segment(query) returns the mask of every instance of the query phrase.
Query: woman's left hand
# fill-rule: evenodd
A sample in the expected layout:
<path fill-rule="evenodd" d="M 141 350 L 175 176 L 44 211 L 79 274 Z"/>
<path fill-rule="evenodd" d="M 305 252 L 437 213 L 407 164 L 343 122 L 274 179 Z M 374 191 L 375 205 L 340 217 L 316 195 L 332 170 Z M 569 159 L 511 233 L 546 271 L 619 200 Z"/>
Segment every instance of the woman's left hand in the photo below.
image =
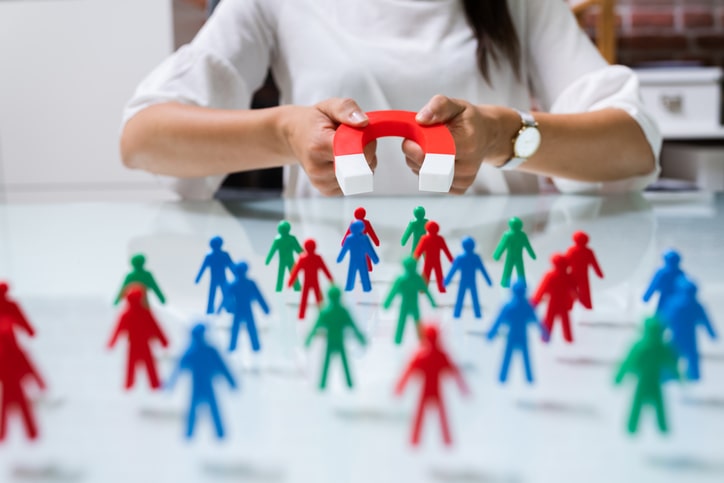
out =
<path fill-rule="evenodd" d="M 499 106 L 485 105 L 477 106 L 463 100 L 450 98 L 437 94 L 417 113 L 416 120 L 421 125 L 445 124 L 453 136 L 456 148 L 455 171 L 450 193 L 462 194 L 471 186 L 482 163 L 486 162 L 498 166 L 512 157 L 512 139 L 520 124 L 520 118 L 514 110 Z M 419 173 L 425 154 L 420 146 L 412 140 L 405 139 L 401 145 L 408 165 L 415 174 Z"/>

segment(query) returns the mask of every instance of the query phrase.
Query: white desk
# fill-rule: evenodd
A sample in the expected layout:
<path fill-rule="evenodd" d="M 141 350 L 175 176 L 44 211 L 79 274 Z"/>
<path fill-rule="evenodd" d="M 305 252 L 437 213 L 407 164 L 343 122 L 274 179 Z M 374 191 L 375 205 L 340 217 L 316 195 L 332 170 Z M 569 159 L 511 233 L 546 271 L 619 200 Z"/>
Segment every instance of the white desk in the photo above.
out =
<path fill-rule="evenodd" d="M 42 439 L 34 444 L 25 443 L 19 423 L 10 427 L 10 439 L 0 447 L 0 481 L 173 482 L 237 481 L 334 483 L 343 482 L 701 482 L 724 480 L 724 347 L 702 337 L 703 381 L 696 385 L 666 387 L 671 434 L 664 439 L 655 432 L 652 414 L 644 414 L 639 436 L 628 438 L 624 429 L 634 383 L 613 388 L 614 367 L 637 335 L 636 324 L 652 309 L 639 300 L 665 249 L 673 246 L 682 252 L 683 268 L 699 283 L 701 296 L 719 333 L 724 335 L 724 198 L 692 194 L 613 198 L 547 196 L 531 197 L 363 199 L 247 202 L 223 206 L 219 203 L 0 205 L 0 277 L 12 283 L 12 295 L 21 303 L 39 332 L 35 340 L 22 339 L 51 387 L 36 404 Z M 521 216 L 539 259 L 526 264 L 529 281 L 534 287 L 548 268 L 550 254 L 568 248 L 572 231 L 587 230 L 607 278 L 593 281 L 594 312 L 573 311 L 575 344 L 565 345 L 557 329 L 547 347 L 530 333 L 536 385 L 522 384 L 522 367 L 514 360 L 509 384 L 501 387 L 497 381 L 504 346 L 502 338 L 490 344 L 482 337 L 508 292 L 498 287 L 481 289 L 484 320 L 451 318 L 455 289 L 439 299 L 443 306 L 437 312 L 423 304 L 424 315 L 441 321 L 445 344 L 463 370 L 474 395 L 463 400 L 451 384 L 446 392 L 455 447 L 443 449 L 436 418 L 426 420 L 422 447 L 413 451 L 407 446 L 417 387 L 413 385 L 401 400 L 392 398 L 392 386 L 416 344 L 411 330 L 400 348 L 392 343 L 397 311 L 382 312 L 376 304 L 384 296 L 405 252 L 398 241 L 417 204 L 425 205 L 429 218 L 437 220 L 455 254 L 464 235 L 473 236 L 494 280 L 499 280 L 503 265 L 490 258 L 510 216 Z M 140 386 L 130 393 L 121 391 L 126 348 L 121 344 L 112 354 L 104 349 L 117 313 L 110 303 L 127 268 L 129 254 L 142 251 L 168 299 L 167 306 L 153 306 L 171 340 L 171 351 L 159 355 L 161 373 L 166 377 L 187 341 L 187 328 L 205 308 L 206 285 L 192 285 L 211 236 L 220 234 L 234 259 L 246 259 L 274 310 L 270 317 L 258 316 L 263 352 L 252 356 L 245 334 L 229 362 L 242 387 L 236 394 L 219 385 L 218 395 L 229 438 L 217 444 L 203 414 L 193 442 L 182 439 L 187 395 L 183 383 L 173 394 L 148 392 L 143 374 Z M 308 353 L 301 347 L 316 311 L 301 322 L 296 320 L 296 293 L 274 294 L 275 268 L 264 268 L 263 261 L 280 218 L 288 218 L 300 240 L 313 235 L 337 280 L 344 280 L 347 266 L 333 263 L 354 208 L 364 206 L 383 244 L 379 251 L 383 263 L 373 271 L 373 293 L 345 295 L 370 343 L 364 350 L 350 340 L 348 348 L 356 387 L 348 393 L 338 366 L 332 367 L 328 392 L 317 392 L 322 343 L 319 339 Z M 228 342 L 228 318 L 211 319 L 214 339 L 224 347 Z"/>

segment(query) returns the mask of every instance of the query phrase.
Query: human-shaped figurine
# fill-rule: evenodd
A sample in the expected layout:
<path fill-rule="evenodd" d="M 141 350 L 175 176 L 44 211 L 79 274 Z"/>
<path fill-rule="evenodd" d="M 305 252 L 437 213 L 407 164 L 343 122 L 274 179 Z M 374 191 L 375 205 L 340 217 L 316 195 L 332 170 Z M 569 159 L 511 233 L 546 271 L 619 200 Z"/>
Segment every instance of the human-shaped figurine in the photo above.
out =
<path fill-rule="evenodd" d="M 447 288 L 456 273 L 460 271 L 460 280 L 453 316 L 460 319 L 465 294 L 469 291 L 472 301 L 473 311 L 476 318 L 482 318 L 482 313 L 479 301 L 476 278 L 477 272 L 480 272 L 489 286 L 492 286 L 492 282 L 483 264 L 482 259 L 475 251 L 475 242 L 473 238 L 469 237 L 465 237 L 462 241 L 463 253 L 457 256 L 454 260 L 451 268 L 444 280 L 444 284 Z"/>
<path fill-rule="evenodd" d="M 681 258 L 678 252 L 670 250 L 663 254 L 664 266 L 656 272 L 649 286 L 643 296 L 643 301 L 648 302 L 657 291 L 659 296 L 656 312 L 658 315 L 665 305 L 668 298 L 675 293 L 678 279 L 685 275 L 683 271 L 680 267 Z"/>
<path fill-rule="evenodd" d="M 191 378 L 191 399 L 187 421 L 186 437 L 191 438 L 195 428 L 197 410 L 202 404 L 208 407 L 218 439 L 224 438 L 224 430 L 213 386 L 214 380 L 217 376 L 223 377 L 234 391 L 237 387 L 236 382 L 219 352 L 216 348 L 209 344 L 205 337 L 206 329 L 204 324 L 198 323 L 191 329 L 191 342 L 167 384 L 167 389 L 172 389 L 181 373 L 185 371 L 189 371 Z"/>
<path fill-rule="evenodd" d="M 371 291 L 371 286 L 369 272 L 366 261 L 370 260 L 376 264 L 379 263 L 379 258 L 368 236 L 364 232 L 365 226 L 363 221 L 357 220 L 352 223 L 350 227 L 351 233 L 345 237 L 341 250 L 337 258 L 337 263 L 340 263 L 348 252 L 350 257 L 347 281 L 345 287 L 346 292 L 354 289 L 355 276 L 358 272 L 364 293 Z"/>
<path fill-rule="evenodd" d="M 38 429 L 32 411 L 32 407 L 25 392 L 25 386 L 28 380 L 33 380 L 41 390 L 45 389 L 45 383 L 40 375 L 18 344 L 11 325 L 4 325 L 0 330 L 0 441 L 5 440 L 7 433 L 7 425 L 9 417 L 14 409 L 18 411 L 23 421 L 27 437 L 32 440 L 38 437 Z"/>
<path fill-rule="evenodd" d="M 253 351 L 260 351 L 260 345 L 257 330 L 253 314 L 252 305 L 256 301 L 265 314 L 269 314 L 270 309 L 266 301 L 256 283 L 247 277 L 248 269 L 248 264 L 245 262 L 240 262 L 234 266 L 234 272 L 235 280 L 231 282 L 228 288 L 228 294 L 230 307 L 233 315 L 229 351 L 233 352 L 237 346 L 239 332 L 242 324 L 245 324 L 250 339 L 251 345 Z"/>
<path fill-rule="evenodd" d="M 566 257 L 568 261 L 570 272 L 576 285 L 578 294 L 578 299 L 583 306 L 588 309 L 592 309 L 589 278 L 588 276 L 589 268 L 593 269 L 595 274 L 600 278 L 604 276 L 593 251 L 588 246 L 589 237 L 584 231 L 578 231 L 573 234 L 574 245 L 570 247 L 566 253 Z"/>
<path fill-rule="evenodd" d="M 417 272 L 417 261 L 413 258 L 408 256 L 402 263 L 404 270 L 403 274 L 398 277 L 393 284 L 391 289 L 383 303 L 383 308 L 388 310 L 396 296 L 400 295 L 401 301 L 399 315 L 394 342 L 399 345 L 402 341 L 406 321 L 408 317 L 411 317 L 415 326 L 417 335 L 421 338 L 420 327 L 419 293 L 424 293 L 428 298 L 432 306 L 436 308 L 436 304 L 425 281 Z"/>
<path fill-rule="evenodd" d="M 509 287 L 513 268 L 515 268 L 518 279 L 525 281 L 525 272 L 523 260 L 523 251 L 525 250 L 534 261 L 536 256 L 531 246 L 527 235 L 522 229 L 524 224 L 518 217 L 511 217 L 508 223 L 510 229 L 504 233 L 493 255 L 493 260 L 499 261 L 504 252 L 507 252 L 505 260 L 501 283 L 502 287 Z"/>
<path fill-rule="evenodd" d="M 512 299 L 504 305 L 487 335 L 487 340 L 493 340 L 497 335 L 501 326 L 507 326 L 507 342 L 499 379 L 502 384 L 506 382 L 511 359 L 514 351 L 519 351 L 522 357 L 527 383 L 533 383 L 533 376 L 529 359 L 527 329 L 529 324 L 534 324 L 539 327 L 543 336 L 547 338 L 547 330 L 539 321 L 533 307 L 529 302 L 526 296 L 526 284 L 521 280 L 517 280 L 512 287 Z"/>
<path fill-rule="evenodd" d="M 698 326 L 703 327 L 712 339 L 716 339 L 717 335 L 704 308 L 697 299 L 697 286 L 691 281 L 685 277 L 680 277 L 677 283 L 676 292 L 668 299 L 659 316 L 664 324 L 671 330 L 672 342 L 678 353 L 680 358 L 686 360 L 686 375 L 688 380 L 695 381 L 700 380 L 700 372 L 699 355 L 696 332 Z"/>
<path fill-rule="evenodd" d="M 348 310 L 342 305 L 340 289 L 334 285 L 329 288 L 327 304 L 322 309 L 314 326 L 306 339 L 305 346 L 309 347 L 314 336 L 322 331 L 326 334 L 327 344 L 319 389 L 325 389 L 330 360 L 333 355 L 338 355 L 342 363 L 348 388 L 352 388 L 353 384 L 348 365 L 344 343 L 345 332 L 351 330 L 361 345 L 366 345 L 366 339 L 355 324 Z"/>
<path fill-rule="evenodd" d="M 35 333 L 34 329 L 24 314 L 20 306 L 8 296 L 9 286 L 6 282 L 0 282 L 0 331 L 5 326 L 9 327 L 14 335 L 16 329 L 25 332 L 28 336 L 33 337 Z"/>
<path fill-rule="evenodd" d="M 452 376 L 465 396 L 469 392 L 459 369 L 450 359 L 441 346 L 438 329 L 435 325 L 424 325 L 422 344 L 404 371 L 395 388 L 395 392 L 398 396 L 402 394 L 410 377 L 417 373 L 423 378 L 422 392 L 418 408 L 414 419 L 411 442 L 413 446 L 419 443 L 424 413 L 428 406 L 436 407 L 439 413 L 444 443 L 449 446 L 452 442 L 441 390 L 443 379 L 447 376 Z"/>
<path fill-rule="evenodd" d="M 230 255 L 226 251 L 222 250 L 223 240 L 220 236 L 216 236 L 211 239 L 209 243 L 211 250 L 206 256 L 198 273 L 195 280 L 195 284 L 199 283 L 206 269 L 209 269 L 210 275 L 210 282 L 206 314 L 213 314 L 216 308 L 215 297 L 218 290 L 222 291 L 222 296 L 228 284 L 226 273 L 227 269 L 232 272 L 234 265 Z"/>
<path fill-rule="evenodd" d="M 560 254 L 555 254 L 550 258 L 553 268 L 545 274 L 538 288 L 531 299 L 531 303 L 535 308 L 547 295 L 548 305 L 543 324 L 547 332 L 543 334 L 543 339 L 548 342 L 555 318 L 560 318 L 563 332 L 564 340 L 570 344 L 573 340 L 569 314 L 576 299 L 577 292 L 575 283 L 568 270 L 568 263 L 566 257 Z"/>
<path fill-rule="evenodd" d="M 432 273 L 434 273 L 439 292 L 444 293 L 446 292 L 441 262 L 441 253 L 444 253 L 448 260 L 452 262 L 453 257 L 443 237 L 439 233 L 439 226 L 437 222 L 433 221 L 428 221 L 426 225 L 426 234 L 422 236 L 418 245 L 414 252 L 414 258 L 417 259 L 424 255 L 424 259 L 422 275 L 427 285 L 430 281 Z"/>
<path fill-rule="evenodd" d="M 154 292 L 163 305 L 165 302 L 165 298 L 150 271 L 146 270 L 144 267 L 146 260 L 144 254 L 137 254 L 132 256 L 130 261 L 133 270 L 126 276 L 115 300 L 114 305 L 118 304 L 124 295 L 127 288 L 130 284 L 137 283 L 144 285 L 146 289 Z M 144 291 L 144 303 L 148 304 L 146 294 Z"/>
<path fill-rule="evenodd" d="M 428 220 L 425 216 L 425 210 L 423 206 L 418 206 L 413 211 L 414 219 L 410 221 L 401 239 L 401 245 L 405 246 L 412 235 L 412 240 L 411 253 L 414 253 L 421 238 L 426 232 L 426 225 Z"/>
<path fill-rule="evenodd" d="M 127 304 L 120 316 L 107 347 L 112 349 L 120 336 L 124 335 L 128 336 L 128 354 L 125 386 L 127 390 L 133 387 L 136 369 L 140 365 L 145 366 L 148 376 L 150 387 L 155 390 L 161 386 L 150 345 L 154 340 L 158 340 L 162 347 L 168 347 L 168 340 L 148 307 L 144 302 L 145 287 L 139 284 L 131 284 L 125 292 Z"/>
<path fill-rule="evenodd" d="M 651 405 L 655 409 L 658 426 L 661 432 L 666 433 L 668 429 L 662 390 L 662 382 L 667 374 L 673 374 L 678 380 L 677 355 L 676 350 L 669 344 L 664 341 L 664 327 L 655 316 L 645 319 L 643 337 L 637 342 L 633 346 L 621 365 L 615 377 L 615 384 L 620 384 L 626 375 L 631 374 L 638 378 L 627 428 L 630 434 L 637 432 L 639 419 L 643 405 Z"/>
<path fill-rule="evenodd" d="M 304 273 L 303 278 L 301 300 L 298 314 L 298 318 L 302 320 L 305 316 L 308 296 L 310 290 L 314 291 L 318 306 L 322 301 L 322 294 L 319 282 L 319 273 L 320 271 L 332 282 L 332 275 L 320 255 L 316 253 L 316 242 L 312 239 L 307 239 L 304 243 L 304 251 L 297 260 L 291 271 L 288 286 L 292 286 L 296 281 L 300 273 Z"/>
<path fill-rule="evenodd" d="M 357 207 L 354 212 L 354 219 L 364 222 L 364 228 L 363 233 L 368 236 L 374 245 L 375 246 L 380 247 L 380 241 L 371 223 L 366 217 L 366 210 L 362 207 Z M 346 239 L 351 233 L 351 224 L 355 222 L 353 221 L 348 228 L 342 240 L 342 246 Z M 369 256 L 367 259 L 367 267 L 368 271 L 372 271 L 373 265 Z"/>
<path fill-rule="evenodd" d="M 291 227 L 290 222 L 283 220 L 279 222 L 277 229 L 278 234 L 275 238 L 265 260 L 265 265 L 269 265 L 275 254 L 278 253 L 279 262 L 276 285 L 276 292 L 281 292 L 284 284 L 284 276 L 287 271 L 291 271 L 295 261 L 295 254 L 302 253 L 302 248 L 296 237 L 290 233 Z M 298 281 L 294 283 L 294 289 L 298 291 L 301 287 Z"/>

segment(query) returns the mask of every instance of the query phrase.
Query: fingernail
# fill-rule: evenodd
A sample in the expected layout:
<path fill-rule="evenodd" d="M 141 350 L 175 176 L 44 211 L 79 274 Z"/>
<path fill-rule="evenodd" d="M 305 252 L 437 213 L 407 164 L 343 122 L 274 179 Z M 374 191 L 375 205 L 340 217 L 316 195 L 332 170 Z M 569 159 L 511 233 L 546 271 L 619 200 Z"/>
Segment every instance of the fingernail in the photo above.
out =
<path fill-rule="evenodd" d="M 350 120 L 355 123 L 360 123 L 368 120 L 367 115 L 359 111 L 355 110 L 349 116 Z"/>
<path fill-rule="evenodd" d="M 420 110 L 416 116 L 416 120 L 420 122 L 428 122 L 432 121 L 433 117 L 433 113 L 432 112 L 428 107 L 425 107 Z"/>

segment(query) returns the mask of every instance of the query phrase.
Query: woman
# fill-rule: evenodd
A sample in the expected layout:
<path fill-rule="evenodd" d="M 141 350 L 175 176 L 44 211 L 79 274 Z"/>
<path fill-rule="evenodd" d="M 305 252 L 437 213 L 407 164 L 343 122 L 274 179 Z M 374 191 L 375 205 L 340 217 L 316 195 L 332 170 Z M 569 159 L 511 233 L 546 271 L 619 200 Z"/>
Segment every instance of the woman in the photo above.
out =
<path fill-rule="evenodd" d="M 609 66 L 578 27 L 565 1 L 557 0 L 224 0 L 191 44 L 182 47 L 144 80 L 126 107 L 121 145 L 125 165 L 176 177 L 178 190 L 186 197 L 211 197 L 226 173 L 286 165 L 285 194 L 296 196 L 340 193 L 333 171 L 332 140 L 337 125 L 365 126 L 365 111 L 396 109 L 416 111 L 420 124 L 445 123 L 453 134 L 457 151 L 452 193 L 479 193 L 536 192 L 539 175 L 552 177 L 558 188 L 564 192 L 640 190 L 656 178 L 661 140 L 657 127 L 639 101 L 637 77 L 624 66 Z M 366 147 L 367 160 L 375 169 L 375 194 L 409 194 L 417 192 L 416 174 L 424 153 L 410 139 L 401 143 L 383 139 Z M 281 107 L 249 111 L 251 96 L 262 83 L 269 67 L 280 89 Z M 514 144 L 538 129 L 541 141 L 537 149 L 515 153 Z M 541 111 L 529 114 L 534 97 Z"/>

